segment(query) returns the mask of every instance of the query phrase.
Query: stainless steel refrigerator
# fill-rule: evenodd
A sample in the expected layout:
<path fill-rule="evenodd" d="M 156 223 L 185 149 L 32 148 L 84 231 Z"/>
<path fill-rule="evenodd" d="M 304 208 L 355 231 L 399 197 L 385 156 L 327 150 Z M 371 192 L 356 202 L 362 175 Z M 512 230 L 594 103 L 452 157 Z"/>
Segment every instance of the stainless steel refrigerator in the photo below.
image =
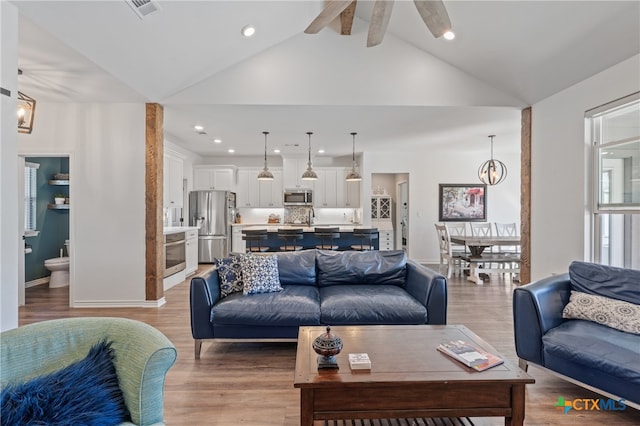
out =
<path fill-rule="evenodd" d="M 199 226 L 198 235 L 198 263 L 213 263 L 216 258 L 226 257 L 231 250 L 231 225 L 234 221 L 236 212 L 236 193 L 227 191 L 203 190 L 189 192 L 189 226 Z"/>

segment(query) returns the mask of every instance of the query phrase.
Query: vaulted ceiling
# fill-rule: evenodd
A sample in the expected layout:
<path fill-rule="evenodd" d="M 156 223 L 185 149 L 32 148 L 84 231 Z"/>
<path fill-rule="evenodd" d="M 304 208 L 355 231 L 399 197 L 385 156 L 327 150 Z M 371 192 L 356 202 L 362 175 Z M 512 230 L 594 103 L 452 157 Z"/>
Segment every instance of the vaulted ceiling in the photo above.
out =
<path fill-rule="evenodd" d="M 419 16 L 412 1 L 396 0 L 385 37 L 379 47 L 365 47 L 372 1 L 358 0 L 352 35 L 340 36 L 338 21 L 314 36 L 302 32 L 324 7 L 324 1 L 159 1 L 160 10 L 140 19 L 123 0 L 97 1 L 13 1 L 20 13 L 19 42 L 20 90 L 44 102 L 157 102 L 165 106 L 165 129 L 168 139 L 202 155 L 226 155 L 227 148 L 235 148 L 235 155 L 259 155 L 263 148 L 262 130 L 270 131 L 270 146 L 295 154 L 305 151 L 308 131 L 314 131 L 313 146 L 333 156 L 350 154 L 352 130 L 359 132 L 357 150 L 392 150 L 433 145 L 463 149 L 486 148 L 486 135 L 495 133 L 497 151 L 502 137 L 510 143 L 505 149 L 518 150 L 520 110 L 640 52 L 640 1 L 444 1 L 457 37 L 452 41 L 434 39 Z M 244 38 L 239 30 L 248 23 L 256 27 L 256 35 Z M 204 125 L 206 134 L 196 134 L 194 124 Z"/>

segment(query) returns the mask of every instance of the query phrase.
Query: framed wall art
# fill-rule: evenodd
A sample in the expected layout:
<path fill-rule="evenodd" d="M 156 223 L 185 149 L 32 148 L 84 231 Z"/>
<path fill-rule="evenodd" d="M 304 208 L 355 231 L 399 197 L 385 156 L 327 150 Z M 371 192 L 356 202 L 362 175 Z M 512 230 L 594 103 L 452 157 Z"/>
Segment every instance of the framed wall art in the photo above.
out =
<path fill-rule="evenodd" d="M 486 184 L 439 184 L 439 221 L 486 221 Z"/>

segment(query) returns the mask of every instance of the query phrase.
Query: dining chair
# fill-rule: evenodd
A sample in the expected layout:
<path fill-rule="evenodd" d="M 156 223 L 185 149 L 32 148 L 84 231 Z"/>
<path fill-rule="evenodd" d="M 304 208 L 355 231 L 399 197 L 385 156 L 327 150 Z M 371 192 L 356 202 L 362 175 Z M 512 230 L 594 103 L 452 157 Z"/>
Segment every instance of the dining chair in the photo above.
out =
<path fill-rule="evenodd" d="M 268 239 L 268 234 L 267 229 L 260 229 L 256 230 L 243 230 L 242 238 L 246 243 L 246 252 L 257 253 L 265 252 L 269 250 L 269 246 L 263 246 L 260 244 Z"/>
<path fill-rule="evenodd" d="M 496 236 L 501 237 L 509 237 L 518 238 L 518 229 L 516 223 L 499 223 L 495 223 L 496 232 Z M 515 259 L 516 257 L 518 262 L 514 262 L 509 267 L 513 269 L 515 267 L 515 263 L 519 263 L 520 245 L 514 245 L 512 246 L 497 246 L 498 253 L 513 255 Z M 506 267 L 508 264 L 502 264 L 502 267 Z"/>
<path fill-rule="evenodd" d="M 334 240 L 339 239 L 340 237 L 339 227 L 314 227 L 314 236 L 320 240 L 320 244 L 316 245 L 316 249 L 329 250 L 338 250 L 339 246 L 334 244 Z"/>
<path fill-rule="evenodd" d="M 350 246 L 352 250 L 360 251 L 364 251 L 375 250 L 375 247 L 373 243 L 373 240 L 378 238 L 378 232 L 379 232 L 377 228 L 355 228 L 353 231 L 353 237 L 360 240 L 360 244 L 354 244 Z"/>
<path fill-rule="evenodd" d="M 283 239 L 284 245 L 279 247 L 280 251 L 298 251 L 303 249 L 303 247 L 299 245 L 296 245 L 296 241 L 302 240 L 304 236 L 302 228 L 279 228 L 277 232 L 278 238 Z"/>
<path fill-rule="evenodd" d="M 450 237 L 467 237 L 467 229 L 466 222 L 454 222 L 445 224 Z M 467 254 L 468 250 L 467 246 L 463 244 L 459 244 L 452 242 L 451 247 L 453 253 L 462 253 Z"/>
<path fill-rule="evenodd" d="M 492 237 L 492 226 L 490 222 L 470 222 L 471 236 L 478 237 Z"/>
<path fill-rule="evenodd" d="M 435 223 L 435 226 L 439 243 L 440 261 L 439 271 L 440 272 L 445 259 L 447 266 L 447 278 L 451 278 L 452 271 L 458 270 L 461 276 L 463 273 L 463 264 L 462 253 L 454 253 L 452 250 L 450 237 L 447 225 Z"/>

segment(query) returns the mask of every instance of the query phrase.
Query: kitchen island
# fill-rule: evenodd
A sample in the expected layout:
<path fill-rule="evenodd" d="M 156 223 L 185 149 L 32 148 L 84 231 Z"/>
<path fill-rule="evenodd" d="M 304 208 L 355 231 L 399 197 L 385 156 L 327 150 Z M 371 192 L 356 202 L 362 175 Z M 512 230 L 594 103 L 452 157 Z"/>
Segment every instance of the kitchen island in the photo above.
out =
<path fill-rule="evenodd" d="M 334 240 L 333 244 L 339 246 L 338 250 L 351 250 L 351 245 L 361 243 L 360 239 L 353 236 L 354 229 L 365 228 L 370 227 L 358 225 L 324 225 L 306 226 L 306 224 L 294 225 L 270 225 L 259 225 L 243 226 L 241 230 L 252 230 L 267 229 L 268 237 L 266 241 L 261 242 L 261 245 L 269 247 L 269 252 L 278 252 L 283 244 L 283 240 L 278 237 L 278 229 L 303 229 L 303 239 L 296 241 L 296 245 L 302 246 L 305 249 L 313 249 L 322 242 L 314 234 L 314 227 L 339 227 L 340 237 Z M 373 239 L 373 244 L 376 250 L 379 248 L 379 238 Z"/>

